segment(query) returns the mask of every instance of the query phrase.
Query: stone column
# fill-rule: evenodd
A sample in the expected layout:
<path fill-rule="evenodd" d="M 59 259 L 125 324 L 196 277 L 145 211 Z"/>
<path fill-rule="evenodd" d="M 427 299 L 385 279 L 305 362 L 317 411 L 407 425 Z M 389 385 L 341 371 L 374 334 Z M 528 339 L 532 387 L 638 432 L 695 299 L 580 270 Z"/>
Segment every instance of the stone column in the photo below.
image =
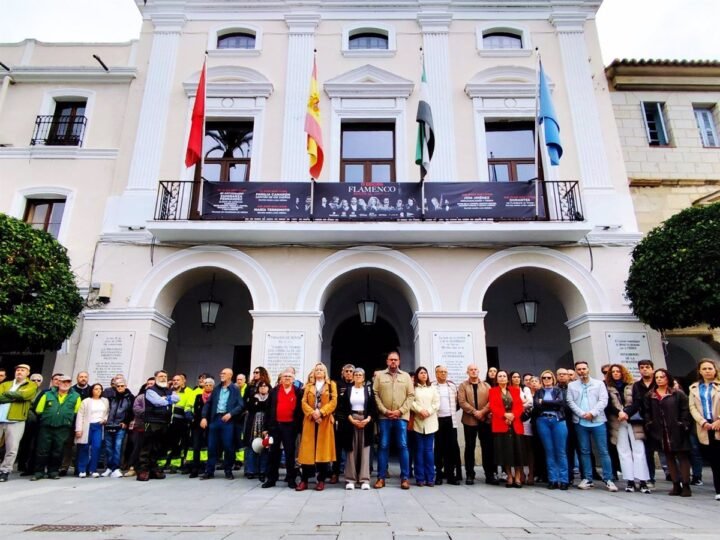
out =
<path fill-rule="evenodd" d="M 283 181 L 304 181 L 309 179 L 309 160 L 306 148 L 306 137 L 304 126 L 312 67 L 314 46 L 314 33 L 320 19 L 319 14 L 286 14 L 285 19 L 288 29 L 287 70 L 285 86 L 285 107 L 282 148 L 281 177 Z"/>
<path fill-rule="evenodd" d="M 457 181 L 456 147 L 455 142 L 453 92 L 451 84 L 449 41 L 449 27 L 452 21 L 452 14 L 444 12 L 420 12 L 417 18 L 423 37 L 423 47 L 430 105 L 432 109 L 436 144 L 428 176 L 428 181 Z M 418 65 L 418 83 L 422 67 Z"/>

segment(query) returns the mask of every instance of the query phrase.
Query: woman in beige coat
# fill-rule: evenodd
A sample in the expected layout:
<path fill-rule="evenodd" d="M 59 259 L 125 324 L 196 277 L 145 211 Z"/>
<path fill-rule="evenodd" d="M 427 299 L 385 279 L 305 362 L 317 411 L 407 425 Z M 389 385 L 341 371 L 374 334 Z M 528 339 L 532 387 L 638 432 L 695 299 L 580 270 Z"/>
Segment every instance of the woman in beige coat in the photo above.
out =
<path fill-rule="evenodd" d="M 410 407 L 414 413 L 413 430 L 416 436 L 415 459 L 415 475 L 418 486 L 434 486 L 435 479 L 434 460 L 434 437 L 439 428 L 438 413 L 440 406 L 440 398 L 438 388 L 431 385 L 427 369 L 421 366 L 416 370 L 414 378 L 414 398 Z"/>
<path fill-rule="evenodd" d="M 698 363 L 698 381 L 692 384 L 689 389 L 689 409 L 694 420 L 701 452 L 710 463 L 712 472 L 715 491 L 715 500 L 720 501 L 720 382 L 717 367 L 712 360 L 705 358 Z"/>
<path fill-rule="evenodd" d="M 303 395 L 302 406 L 304 418 L 298 460 L 301 465 L 301 482 L 296 486 L 296 491 L 302 491 L 308 488 L 308 479 L 317 472 L 317 478 L 316 491 L 322 491 L 331 464 L 336 458 L 335 446 L 334 417 L 338 397 L 336 384 L 329 379 L 326 366 L 319 362 L 314 368 L 314 382 L 306 384 Z"/>
<path fill-rule="evenodd" d="M 103 439 L 103 430 L 108 418 L 109 408 L 108 398 L 102 397 L 103 388 L 101 384 L 97 383 L 92 385 L 89 397 L 82 401 L 76 417 L 75 436 L 78 447 L 78 463 L 79 477 L 84 478 L 89 474 L 94 478 L 100 477 L 96 470 Z"/>

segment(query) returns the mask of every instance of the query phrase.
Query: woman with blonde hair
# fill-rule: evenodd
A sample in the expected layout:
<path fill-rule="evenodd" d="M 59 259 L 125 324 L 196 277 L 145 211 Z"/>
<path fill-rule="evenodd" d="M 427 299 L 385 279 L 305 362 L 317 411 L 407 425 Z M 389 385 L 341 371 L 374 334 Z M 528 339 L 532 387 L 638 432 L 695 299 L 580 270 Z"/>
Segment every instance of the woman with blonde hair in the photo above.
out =
<path fill-rule="evenodd" d="M 533 394 L 533 414 L 536 420 L 536 429 L 543 446 L 547 468 L 548 480 L 548 489 L 556 489 L 567 490 L 570 482 L 566 450 L 568 433 L 565 417 L 565 399 L 562 391 L 557 385 L 554 373 L 550 370 L 545 370 L 540 374 L 541 387 Z"/>
<path fill-rule="evenodd" d="M 697 370 L 698 374 L 698 381 L 692 384 L 689 389 L 689 407 L 691 415 L 695 422 L 695 428 L 702 453 L 710 463 L 713 476 L 714 488 L 716 493 L 715 500 L 720 502 L 720 380 L 715 362 L 708 358 L 702 358 L 698 364 Z"/>
<path fill-rule="evenodd" d="M 616 446 L 623 478 L 626 482 L 625 492 L 639 491 L 643 493 L 650 493 L 647 483 L 649 476 L 644 444 L 645 436 L 642 417 L 639 413 L 631 417 L 626 412 L 633 403 L 632 395 L 633 377 L 623 364 L 611 364 L 605 378 L 609 396 L 608 422 L 610 442 Z"/>
<path fill-rule="evenodd" d="M 317 473 L 316 491 L 324 490 L 326 478 L 329 472 L 331 463 L 336 460 L 335 444 L 334 415 L 337 405 L 338 396 L 336 383 L 329 379 L 326 365 L 317 362 L 313 371 L 313 382 L 309 382 L 305 387 L 301 404 L 304 417 L 298 459 L 301 466 L 301 482 L 296 486 L 296 491 L 303 491 L 307 489 L 310 476 Z"/>

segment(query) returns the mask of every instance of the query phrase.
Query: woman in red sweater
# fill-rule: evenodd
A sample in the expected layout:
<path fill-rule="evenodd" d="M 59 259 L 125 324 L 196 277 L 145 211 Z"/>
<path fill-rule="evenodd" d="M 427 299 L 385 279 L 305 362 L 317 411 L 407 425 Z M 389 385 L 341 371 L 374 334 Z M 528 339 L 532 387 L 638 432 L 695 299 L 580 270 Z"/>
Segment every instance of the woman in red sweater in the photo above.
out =
<path fill-rule="evenodd" d="M 523 470 L 522 447 L 523 424 L 521 418 L 523 411 L 523 403 L 519 388 L 510 386 L 508 374 L 505 370 L 498 370 L 496 377 L 497 385 L 489 390 L 489 406 L 492 416 L 491 427 L 494 441 L 495 459 L 497 464 L 503 466 L 507 477 L 506 487 L 522 488 L 521 475 Z"/>

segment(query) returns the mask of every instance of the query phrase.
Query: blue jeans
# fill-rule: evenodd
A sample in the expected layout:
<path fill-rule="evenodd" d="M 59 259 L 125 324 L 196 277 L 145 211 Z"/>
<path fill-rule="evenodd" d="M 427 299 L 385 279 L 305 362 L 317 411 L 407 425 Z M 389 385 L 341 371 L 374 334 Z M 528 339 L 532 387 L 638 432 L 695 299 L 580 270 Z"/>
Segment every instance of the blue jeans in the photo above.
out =
<path fill-rule="evenodd" d="M 119 469 L 120 466 L 123 444 L 127 431 L 123 429 L 118 429 L 118 431 L 114 433 L 109 433 L 106 429 L 105 438 L 105 449 L 107 468 L 111 470 Z"/>
<path fill-rule="evenodd" d="M 546 461 L 548 474 L 548 481 L 552 483 L 564 483 L 569 484 L 568 464 L 566 450 L 568 432 L 566 422 L 555 417 L 551 417 L 539 416 L 536 421 L 536 430 L 545 450 Z"/>
<path fill-rule="evenodd" d="M 265 449 L 259 454 L 255 453 L 252 448 L 248 446 L 249 447 L 245 447 L 245 474 L 246 476 L 250 474 L 266 476 L 267 474 L 269 459 L 269 450 Z"/>
<path fill-rule="evenodd" d="M 234 424 L 231 422 L 222 422 L 222 415 L 217 415 L 210 423 L 208 427 L 208 458 L 205 472 L 209 475 L 214 475 L 215 467 L 220 443 L 224 454 L 223 458 L 224 472 L 232 472 L 235 457 L 234 454 Z"/>
<path fill-rule="evenodd" d="M 88 443 L 78 445 L 78 472 L 91 474 L 97 471 L 98 460 L 103 440 L 103 426 L 99 423 L 89 423 Z"/>
<path fill-rule="evenodd" d="M 602 470 L 603 481 L 607 482 L 612 479 L 612 467 L 607 445 L 607 435 L 605 423 L 592 427 L 584 426 L 578 423 L 575 427 L 581 454 L 582 466 L 582 473 L 586 480 L 592 481 L 591 446 L 591 437 L 594 442 L 600 458 Z"/>
<path fill-rule="evenodd" d="M 415 477 L 418 482 L 435 482 L 434 451 L 434 442 L 435 434 L 422 434 L 415 432 L 416 443 L 415 458 Z"/>
<path fill-rule="evenodd" d="M 399 452 L 401 475 L 401 479 L 405 480 L 409 478 L 409 454 L 407 444 L 407 429 L 408 421 L 401 419 L 394 420 L 386 419 L 380 419 L 379 426 L 380 441 L 378 453 L 378 479 L 385 479 L 387 472 L 390 439 L 392 435 Z"/>

